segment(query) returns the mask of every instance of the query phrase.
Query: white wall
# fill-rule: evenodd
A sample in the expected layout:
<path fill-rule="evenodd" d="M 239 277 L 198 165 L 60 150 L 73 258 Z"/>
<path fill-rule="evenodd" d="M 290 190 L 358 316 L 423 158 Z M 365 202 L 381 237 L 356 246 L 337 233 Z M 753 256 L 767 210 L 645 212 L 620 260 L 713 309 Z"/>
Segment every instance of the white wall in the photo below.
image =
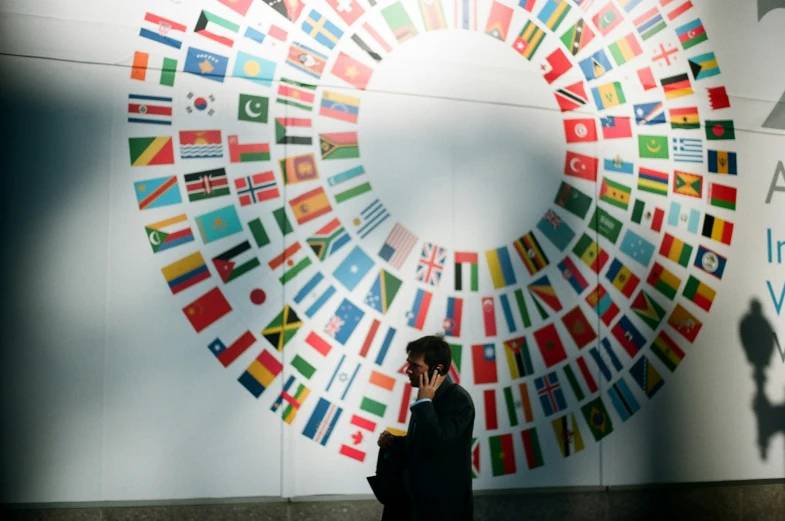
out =
<path fill-rule="evenodd" d="M 545 369 L 531 332 L 543 324 L 526 295 L 534 326 L 526 331 L 536 374 L 523 379 L 530 386 L 534 423 L 509 427 L 501 390 L 512 383 L 500 343 L 510 337 L 497 296 L 514 288 L 494 289 L 483 253 L 531 231 L 552 202 L 562 177 L 565 149 L 601 158 L 638 152 L 632 140 L 565 146 L 561 118 L 551 92 L 583 77 L 577 68 L 550 86 L 542 79 L 538 65 L 560 42 L 551 34 L 530 63 L 509 50 L 526 19 L 535 17 L 547 2 L 538 0 L 531 15 L 516 7 L 505 45 L 481 34 L 491 3 L 479 2 L 478 33 L 455 31 L 425 32 L 416 2 L 403 2 L 421 35 L 394 50 L 377 67 L 366 91 L 357 91 L 327 72 L 318 83 L 316 106 L 325 87 L 362 98 L 358 124 L 340 122 L 275 103 L 277 81 L 269 88 L 229 76 L 223 84 L 178 72 L 174 89 L 128 79 L 134 50 L 163 51 L 167 48 L 136 36 L 148 10 L 188 25 L 182 49 L 175 52 L 182 72 L 188 45 L 229 56 L 230 73 L 239 48 L 277 62 L 276 76 L 316 82 L 285 64 L 286 44 L 259 46 L 241 37 L 231 50 L 192 32 L 201 9 L 265 30 L 271 22 L 289 31 L 289 39 L 329 52 L 262 2 L 254 3 L 245 19 L 217 1 L 190 3 L 6 2 L 0 14 L 3 84 L 4 199 L 3 314 L 1 491 L 7 502 L 86 501 L 369 493 L 364 478 L 374 471 L 374 440 L 382 427 L 406 428 L 396 420 L 405 379 L 398 374 L 406 341 L 440 329 L 448 295 L 465 297 L 462 382 L 474 396 L 482 460 L 477 489 L 777 478 L 785 475 L 783 430 L 771 437 L 765 457 L 760 455 L 758 418 L 753 410 L 755 386 L 739 335 L 740 321 L 756 297 L 772 329 L 785 339 L 785 325 L 765 287 L 783 288 L 782 267 L 767 262 L 766 229 L 785 242 L 781 191 L 765 202 L 783 147 L 782 130 L 761 128 L 782 93 L 785 71 L 776 66 L 785 10 L 773 10 L 760 23 L 754 3 L 701 2 L 643 45 L 645 54 L 608 75 L 624 85 L 627 103 L 610 114 L 632 114 L 632 104 L 664 99 L 660 90 L 642 92 L 635 73 L 663 42 L 679 46 L 672 29 L 700 15 L 710 40 L 680 53 L 671 70 L 654 69 L 656 78 L 687 71 L 686 59 L 702 52 L 715 52 L 722 75 L 694 82 L 702 121 L 711 118 L 704 86 L 726 85 L 733 106 L 714 118 L 735 120 L 736 140 L 705 143 L 739 152 L 739 176 L 720 176 L 698 167 L 659 160 L 635 161 L 667 172 L 681 167 L 704 176 L 704 198 L 641 196 L 631 176 L 607 175 L 634 188 L 632 194 L 666 208 L 674 200 L 726 218 L 736 224 L 731 247 L 663 227 L 693 245 L 706 244 L 729 258 L 722 281 L 654 255 L 684 280 L 692 273 L 718 292 L 710 313 L 684 303 L 704 324 L 694 345 L 679 339 L 687 355 L 674 374 L 655 361 L 667 384 L 649 401 L 627 374 L 633 360 L 614 344 L 641 409 L 624 423 L 612 407 L 605 386 L 599 390 L 615 427 L 611 436 L 595 443 L 580 412 L 580 405 L 569 389 L 561 364 L 556 366 L 570 410 L 577 416 L 586 449 L 564 459 L 532 388 Z M 405 282 L 385 317 L 364 305 L 365 316 L 345 347 L 333 341 L 331 354 L 320 361 L 303 341 L 311 329 L 320 333 L 343 296 L 361 305 L 374 277 L 369 275 L 351 292 L 333 280 L 339 292 L 302 328 L 280 356 L 288 378 L 295 353 L 310 359 L 318 369 L 308 385 L 312 392 L 291 426 L 269 410 L 285 379 L 281 375 L 257 401 L 236 380 L 262 347 L 275 351 L 259 333 L 318 267 L 328 278 L 352 248 L 345 247 L 282 288 L 266 265 L 284 246 L 270 212 L 321 183 L 330 194 L 333 212 L 349 230 L 353 243 Z M 261 216 L 273 243 L 257 251 L 262 267 L 224 286 L 209 259 L 238 242 L 233 239 L 206 245 L 200 240 L 154 256 L 145 240 L 144 225 L 186 211 L 190 221 L 211 208 L 237 202 L 236 195 L 140 212 L 133 195 L 133 182 L 164 175 L 178 175 L 225 166 L 230 179 L 267 170 L 275 171 L 282 198 L 239 210 L 243 223 Z M 226 137 L 238 133 L 242 142 L 274 142 L 274 126 L 237 121 L 237 95 L 250 92 L 270 98 L 270 117 L 314 117 L 313 133 L 357 130 L 361 158 L 318 162 L 320 180 L 283 187 L 278 162 L 299 147 L 272 146 L 272 162 L 230 164 Z M 325 448 L 300 434 L 320 396 L 340 400 L 325 388 L 341 355 L 363 363 L 359 379 L 341 405 L 345 412 Z M 362 464 L 337 453 L 353 432 L 347 423 L 366 391 L 389 404 L 384 418 L 359 446 L 370 454 Z M 198 335 L 183 317 L 182 307 L 215 285 L 224 290 L 236 311 Z M 126 102 L 130 92 L 174 97 L 175 114 L 173 127 L 127 124 Z M 176 162 L 170 166 L 129 167 L 128 136 L 174 135 Z M 198 249 L 211 269 L 211 278 L 173 296 L 159 269 Z M 176 130 L 222 129 L 224 159 L 180 160 Z M 395 222 L 402 222 L 421 239 L 402 270 L 392 268 L 375 255 Z M 432 241 L 449 249 L 444 276 L 436 290 L 414 280 L 416 257 L 423 241 Z M 359 164 L 363 166 L 375 191 L 339 204 L 324 179 Z M 226 370 L 206 347 L 216 336 L 235 334 L 246 326 L 258 337 L 254 346 Z M 598 330 L 597 316 L 561 278 L 556 264 L 565 256 L 535 230 L 551 264 L 546 269 L 565 307 L 546 323 L 579 304 Z M 454 250 L 480 251 L 480 292 L 453 292 Z M 496 343 L 499 384 L 474 385 L 470 345 Z M 514 436 L 517 473 L 492 477 L 488 437 L 508 433 Z M 380 371 L 397 379 L 392 394 L 362 388 L 388 327 L 398 332 Z M 375 196 L 382 200 L 392 217 L 366 238 L 352 222 Z M 405 325 L 416 288 L 434 290 L 434 300 L 422 333 Z M 785 402 L 783 364 L 775 348 L 768 365 L 765 394 L 773 405 Z M 705 192 L 715 180 L 738 187 L 737 211 L 714 210 Z M 519 431 L 537 427 L 545 465 L 528 471 Z M 578 60 L 634 30 L 631 20 L 660 2 L 644 0 L 618 29 L 580 53 Z M 330 60 L 341 50 L 372 66 L 347 36 L 352 33 L 325 2 L 310 3 L 346 31 Z M 188 92 L 215 95 L 218 113 L 211 117 L 185 113 Z M 480 296 L 496 296 L 498 336 L 485 337 Z M 485 431 L 483 390 L 497 389 L 499 429 Z M 358 356 L 373 316 L 382 322 L 366 361 Z M 660 235 L 641 231 L 624 211 L 597 203 L 659 247 Z M 392 43 L 393 39 L 378 10 L 363 2 L 368 21 Z M 286 240 L 306 240 L 327 218 L 298 226 L 287 208 L 296 230 Z M 525 291 L 532 278 L 512 250 L 517 286 Z M 245 292 L 263 286 L 269 298 L 259 309 L 246 303 Z M 637 132 L 690 137 L 690 131 L 633 126 Z M 579 351 L 560 324 L 571 366 L 589 347 Z M 600 185 L 572 178 L 567 180 L 597 198 Z M 605 244 L 644 280 L 649 272 Z M 557 32 L 558 36 L 579 18 L 575 5 Z M 588 218 L 568 218 L 575 230 L 587 228 Z M 598 280 L 579 263 L 592 288 Z M 598 115 L 590 100 L 583 117 Z M 623 311 L 631 314 L 622 296 L 614 294 Z M 651 341 L 652 331 L 635 322 Z"/>

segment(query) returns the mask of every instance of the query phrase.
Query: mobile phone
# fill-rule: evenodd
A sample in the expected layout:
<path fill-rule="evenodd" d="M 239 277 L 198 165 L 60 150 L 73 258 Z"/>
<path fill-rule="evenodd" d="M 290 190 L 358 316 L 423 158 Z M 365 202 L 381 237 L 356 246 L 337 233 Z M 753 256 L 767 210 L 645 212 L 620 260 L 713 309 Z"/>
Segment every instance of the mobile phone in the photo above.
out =
<path fill-rule="evenodd" d="M 429 380 L 433 380 L 437 375 L 442 376 L 443 374 L 438 365 L 437 367 L 432 370 L 429 376 Z"/>

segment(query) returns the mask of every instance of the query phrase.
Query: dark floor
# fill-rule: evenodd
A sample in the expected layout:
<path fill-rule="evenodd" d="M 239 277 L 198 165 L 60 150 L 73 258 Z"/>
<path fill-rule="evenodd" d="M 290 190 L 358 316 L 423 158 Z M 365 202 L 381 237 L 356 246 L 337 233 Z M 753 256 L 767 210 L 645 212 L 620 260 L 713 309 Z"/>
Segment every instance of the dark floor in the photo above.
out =
<path fill-rule="evenodd" d="M 481 493 L 475 497 L 475 521 L 523 520 L 528 521 L 576 520 L 619 521 L 658 520 L 785 521 L 785 483 L 752 484 L 710 484 L 575 492 L 562 490 L 550 492 L 528 492 L 497 494 Z M 306 500 L 228 503 L 213 505 L 190 505 L 38 509 L 19 508 L 5 509 L 2 518 L 12 520 L 71 521 L 109 521 L 130 520 L 153 521 L 190 521 L 223 520 L 283 521 L 378 520 L 381 516 L 381 506 L 373 500 L 304 501 Z"/>

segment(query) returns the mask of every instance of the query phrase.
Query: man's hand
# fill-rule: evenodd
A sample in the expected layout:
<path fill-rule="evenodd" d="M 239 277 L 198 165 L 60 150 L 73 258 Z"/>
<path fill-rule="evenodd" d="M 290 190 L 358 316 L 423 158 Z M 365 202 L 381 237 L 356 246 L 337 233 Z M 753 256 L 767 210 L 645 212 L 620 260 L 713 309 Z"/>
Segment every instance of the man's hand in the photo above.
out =
<path fill-rule="evenodd" d="M 424 373 L 420 375 L 420 379 L 418 391 L 417 400 L 426 398 L 433 399 L 437 388 L 446 377 L 438 374 L 438 372 L 434 372 L 434 377 L 430 378 L 428 373 Z"/>
<path fill-rule="evenodd" d="M 380 435 L 377 443 L 379 447 L 384 449 L 388 449 L 392 448 L 394 441 L 394 437 L 388 430 L 383 430 Z"/>

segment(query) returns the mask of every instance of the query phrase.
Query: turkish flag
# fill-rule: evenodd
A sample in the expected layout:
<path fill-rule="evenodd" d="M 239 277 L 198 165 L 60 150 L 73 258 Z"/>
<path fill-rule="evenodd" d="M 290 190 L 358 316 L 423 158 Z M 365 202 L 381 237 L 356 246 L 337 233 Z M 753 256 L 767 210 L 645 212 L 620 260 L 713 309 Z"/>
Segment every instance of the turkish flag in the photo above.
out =
<path fill-rule="evenodd" d="M 598 159 L 590 156 L 567 151 L 565 163 L 565 175 L 572 176 L 594 182 L 596 181 L 598 168 Z"/>
<path fill-rule="evenodd" d="M 567 143 L 586 142 L 596 142 L 598 138 L 596 124 L 595 120 L 592 118 L 581 118 L 579 119 L 568 119 L 564 120 L 564 126 Z"/>
<path fill-rule="evenodd" d="M 495 306 L 493 297 L 484 297 L 482 300 L 483 322 L 484 322 L 485 335 L 489 337 L 496 336 L 497 332 L 495 312 Z"/>

